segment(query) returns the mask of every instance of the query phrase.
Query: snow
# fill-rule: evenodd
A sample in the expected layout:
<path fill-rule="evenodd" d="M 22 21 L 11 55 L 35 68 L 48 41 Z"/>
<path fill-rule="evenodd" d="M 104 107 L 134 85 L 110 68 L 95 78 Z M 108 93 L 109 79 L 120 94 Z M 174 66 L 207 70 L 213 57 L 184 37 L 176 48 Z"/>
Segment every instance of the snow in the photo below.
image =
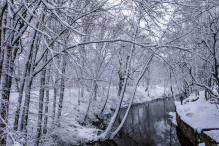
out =
<path fill-rule="evenodd" d="M 211 130 L 209 131 L 204 131 L 204 133 L 210 137 L 218 143 L 219 143 L 219 130 Z"/>
<path fill-rule="evenodd" d="M 11 146 L 23 146 L 23 145 L 17 142 L 16 142 Z"/>
<path fill-rule="evenodd" d="M 205 146 L 205 143 L 199 143 L 198 146 Z"/>
<path fill-rule="evenodd" d="M 46 7 L 50 10 L 54 10 L 55 8 L 55 7 L 49 4 L 44 0 L 41 1 L 46 5 Z"/>
<path fill-rule="evenodd" d="M 201 91 L 199 96 L 199 99 L 195 101 L 192 100 L 197 99 L 197 95 L 196 97 L 195 94 L 193 94 L 184 100 L 184 104 L 182 106 L 180 102 L 181 101 L 175 101 L 176 109 L 177 112 L 182 120 L 192 127 L 198 132 L 200 133 L 203 129 L 208 129 L 219 128 L 219 110 L 215 104 L 211 104 L 210 101 L 211 100 L 206 101 L 204 95 L 204 91 Z"/>
<path fill-rule="evenodd" d="M 53 90 L 50 91 L 49 107 L 48 120 L 49 133 L 46 137 L 50 140 L 44 145 L 49 145 L 56 142 L 53 140 L 55 139 L 62 142 L 66 142 L 70 145 L 74 145 L 83 144 L 88 142 L 97 140 L 97 135 L 103 131 L 96 128 L 91 122 L 98 122 L 96 115 L 100 115 L 100 112 L 106 99 L 106 95 L 107 91 L 106 89 L 101 92 L 103 93 L 98 93 L 96 101 L 92 101 L 86 122 L 84 120 L 89 101 L 89 97 L 90 93 L 86 90 L 84 90 L 84 96 L 81 100 L 80 105 L 78 105 L 78 88 L 73 89 L 65 89 L 61 120 L 60 123 L 61 123 L 60 128 L 56 127 L 55 128 L 51 126 L 52 120 L 52 114 L 53 94 Z M 139 86 L 137 89 L 135 97 L 133 103 L 136 104 L 144 103 L 145 102 L 155 100 L 159 98 L 163 98 L 164 93 L 164 88 L 160 86 L 152 86 L 150 90 L 150 96 L 148 96 L 148 91 L 145 91 L 145 87 Z M 38 110 L 38 105 L 39 91 L 32 91 L 31 94 L 30 107 L 30 111 L 28 125 L 28 131 L 30 139 L 29 144 L 33 144 L 31 140 L 35 138 L 36 125 Z M 117 87 L 110 87 L 109 98 L 107 102 L 106 107 L 103 114 L 108 115 L 112 115 L 117 105 L 119 99 L 117 95 L 118 91 Z M 12 127 L 14 120 L 14 116 L 16 108 L 18 93 L 11 93 L 10 98 L 10 110 L 9 123 Z M 127 87 L 122 105 L 122 107 L 127 107 L 131 94 L 131 87 Z M 56 112 L 57 114 L 59 96 L 57 98 Z M 17 140 L 21 143 L 23 142 Z M 55 134 L 55 138 L 53 137 Z"/>
<path fill-rule="evenodd" d="M 80 129 L 77 129 L 78 133 L 78 137 L 79 139 L 83 139 L 84 137 L 85 135 L 86 137 L 86 141 L 98 140 L 97 139 L 97 134 L 99 130 L 95 128 L 84 128 L 84 127 Z"/>
<path fill-rule="evenodd" d="M 157 85 L 153 85 L 155 86 L 152 86 L 149 92 L 149 97 L 148 94 L 148 90 L 146 93 L 145 88 L 146 87 L 141 86 L 137 87 L 135 96 L 133 102 L 133 104 L 137 104 L 146 102 L 154 100 L 163 98 L 164 96 L 164 87 Z M 125 106 L 129 105 L 128 104 L 129 99 L 130 99 L 128 94 L 132 94 L 129 92 L 127 91 L 129 91 L 129 87 L 127 87 L 126 97 L 125 95 L 125 97 L 122 105 Z M 170 92 L 166 91 L 166 94 L 169 95 L 170 95 Z M 115 92 L 116 94 L 118 93 L 116 92 Z"/>
<path fill-rule="evenodd" d="M 176 119 L 176 112 L 169 112 L 168 115 L 169 116 L 171 117 L 169 118 L 173 124 L 177 126 L 178 125 Z"/>

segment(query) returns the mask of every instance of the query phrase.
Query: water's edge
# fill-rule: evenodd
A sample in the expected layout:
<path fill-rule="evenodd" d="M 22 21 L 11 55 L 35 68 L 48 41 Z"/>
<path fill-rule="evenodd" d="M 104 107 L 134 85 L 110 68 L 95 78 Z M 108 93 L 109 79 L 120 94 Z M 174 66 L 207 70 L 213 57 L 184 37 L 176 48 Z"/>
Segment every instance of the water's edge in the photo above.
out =
<path fill-rule="evenodd" d="M 130 112 L 125 123 L 120 131 L 113 140 L 108 140 L 104 142 L 93 142 L 85 145 L 93 145 L 114 146 L 118 145 L 120 146 L 145 145 L 149 145 L 176 146 L 185 145 L 192 146 L 191 142 L 185 138 L 179 128 L 175 126 L 169 121 L 167 116 L 168 112 L 175 112 L 175 106 L 174 101 L 172 97 L 167 97 L 163 98 L 160 98 L 152 101 L 139 104 L 135 104 L 131 106 Z M 117 120 L 117 124 L 114 124 L 116 128 L 125 114 L 126 108 L 121 108 L 120 113 Z"/>
<path fill-rule="evenodd" d="M 200 134 L 194 129 L 180 118 L 179 114 L 176 111 L 176 118 L 179 129 L 182 131 L 183 135 L 189 139 L 194 145 L 198 145 L 200 143 L 205 143 L 206 146 L 216 146 L 218 143 L 210 137 L 205 134 L 204 131 L 217 130 L 219 129 L 202 129 L 202 130 Z"/>

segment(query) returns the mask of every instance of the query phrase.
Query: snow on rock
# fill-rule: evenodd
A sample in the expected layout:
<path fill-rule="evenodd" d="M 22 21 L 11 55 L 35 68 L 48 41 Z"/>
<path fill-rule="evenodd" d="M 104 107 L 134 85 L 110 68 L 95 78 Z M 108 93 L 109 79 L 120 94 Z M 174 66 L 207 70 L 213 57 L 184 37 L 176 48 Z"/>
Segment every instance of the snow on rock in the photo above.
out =
<path fill-rule="evenodd" d="M 204 91 L 201 91 L 199 97 L 199 99 L 193 94 L 186 99 L 185 101 L 189 101 L 185 104 L 181 105 L 182 104 L 178 101 L 175 101 L 176 109 L 177 112 L 182 120 L 188 124 L 195 129 L 196 129 L 197 132 L 201 132 L 204 129 L 208 129 L 219 128 L 219 110 L 215 104 L 211 104 L 209 100 L 207 101 L 205 100 L 204 95 Z M 195 101 L 193 100 L 198 99 Z"/>
<path fill-rule="evenodd" d="M 168 115 L 170 118 L 169 118 L 173 124 L 177 126 L 176 116 L 176 112 L 169 112 Z"/>
<path fill-rule="evenodd" d="M 199 143 L 198 146 L 205 146 L 205 143 Z"/>
<path fill-rule="evenodd" d="M 219 143 L 219 130 L 211 130 L 209 131 L 204 131 L 204 133 L 210 137 L 218 143 Z M 219 124 L 219 123 L 218 122 L 218 124 Z"/>

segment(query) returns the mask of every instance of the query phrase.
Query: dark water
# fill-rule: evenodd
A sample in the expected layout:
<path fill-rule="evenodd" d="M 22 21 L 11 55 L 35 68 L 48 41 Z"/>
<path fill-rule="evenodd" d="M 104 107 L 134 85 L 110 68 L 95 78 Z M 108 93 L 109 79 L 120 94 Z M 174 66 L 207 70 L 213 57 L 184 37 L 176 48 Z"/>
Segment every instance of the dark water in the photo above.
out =
<path fill-rule="evenodd" d="M 128 145 L 133 146 L 131 145 L 148 146 L 171 146 L 169 145 L 176 146 L 180 145 L 180 144 L 178 140 L 175 128 L 168 119 L 168 117 L 167 113 L 173 111 L 175 111 L 175 108 L 174 103 L 172 98 L 165 98 L 167 99 L 159 100 L 132 107 L 125 123 L 122 130 L 121 131 L 115 139 L 115 140 L 118 144 L 119 145 Z M 124 116 L 126 109 L 122 109 L 120 114 L 119 121 Z"/>
<path fill-rule="evenodd" d="M 168 118 L 167 112 L 174 112 L 175 108 L 173 98 L 168 98 L 159 100 L 139 105 L 133 106 L 130 110 L 129 114 L 125 123 L 123 127 L 114 139 L 113 141 L 108 141 L 99 145 L 112 146 L 116 146 L 114 145 L 123 146 L 182 146 L 190 146 L 191 144 L 182 134 L 178 128 L 171 124 Z M 118 118 L 117 123 L 121 121 L 127 109 L 122 109 Z"/>

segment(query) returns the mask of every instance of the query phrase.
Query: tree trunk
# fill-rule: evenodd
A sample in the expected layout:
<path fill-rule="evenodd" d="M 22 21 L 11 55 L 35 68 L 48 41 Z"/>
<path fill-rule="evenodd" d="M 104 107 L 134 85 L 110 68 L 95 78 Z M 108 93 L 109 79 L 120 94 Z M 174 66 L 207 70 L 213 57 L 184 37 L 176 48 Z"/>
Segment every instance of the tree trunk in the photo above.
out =
<path fill-rule="evenodd" d="M 129 74 L 129 73 L 131 62 L 132 57 L 134 48 L 134 44 L 133 43 L 129 53 L 128 59 L 127 66 L 124 78 L 124 84 L 123 82 L 121 92 L 119 96 L 119 102 L 117 106 L 116 110 L 111 118 L 110 122 L 107 128 L 99 137 L 100 140 L 104 140 L 109 138 L 110 136 L 110 131 L 118 115 L 123 99 L 126 88 L 128 78 Z M 136 27 L 135 33 L 133 38 L 135 38 L 137 32 L 137 28 Z"/>
<path fill-rule="evenodd" d="M 118 96 L 120 96 L 123 86 L 124 82 L 125 74 L 126 74 L 126 70 L 123 70 L 122 65 L 120 62 L 120 69 L 118 73 L 119 75 L 119 85 Z M 129 58 L 129 56 L 127 56 L 126 60 L 125 69 L 126 69 L 128 64 Z"/>
<path fill-rule="evenodd" d="M 29 75 L 29 79 L 27 81 L 25 94 L 25 98 L 23 110 L 21 119 L 20 130 L 25 132 L 25 136 L 27 136 L 27 130 L 26 128 L 28 121 L 29 108 L 30 98 L 32 82 L 34 77 L 33 73 L 35 68 L 35 64 L 37 52 L 38 51 L 39 39 L 39 33 L 35 31 L 34 32 L 32 40 L 30 47 L 32 47 L 33 48 L 31 60 L 29 68 L 29 71 L 27 72 L 31 73 Z M 37 27 L 38 29 L 38 24 Z"/>
<path fill-rule="evenodd" d="M 93 98 L 96 102 L 97 98 L 97 93 L 98 85 L 96 80 L 93 81 L 94 86 L 93 91 L 94 89 L 94 96 L 93 97 L 95 98 Z"/>
<path fill-rule="evenodd" d="M 101 111 L 101 113 L 104 111 L 106 104 L 108 100 L 110 88 L 112 77 L 113 73 L 113 69 L 110 76 L 110 79 L 108 87 L 106 99 L 103 107 Z"/>
<path fill-rule="evenodd" d="M 17 130 L 18 128 L 18 123 L 20 115 L 20 111 L 22 102 L 23 93 L 25 82 L 25 80 L 30 73 L 30 67 L 32 52 L 32 47 L 29 49 L 27 62 L 25 64 L 24 73 L 21 80 L 20 84 L 19 91 L 18 99 L 17 108 L 15 112 L 14 128 L 14 130 Z"/>
<path fill-rule="evenodd" d="M 9 102 L 10 92 L 12 80 L 12 75 L 11 68 L 10 70 L 12 64 L 10 63 L 12 62 L 11 58 L 12 48 L 10 47 L 6 47 L 4 58 L 4 60 L 2 70 L 3 70 L 1 78 L 2 89 L 1 96 L 1 107 L 0 112 L 1 116 L 6 123 L 7 123 L 8 114 Z M 1 120 L 0 127 L 1 129 L 0 134 L 2 134 L 4 133 L 4 129 L 6 125 Z M 2 144 L 6 144 L 6 135 L 2 136 L 1 142 Z"/>
<path fill-rule="evenodd" d="M 38 118 L 37 125 L 36 137 L 34 145 L 37 146 L 39 145 L 40 138 L 41 138 L 42 129 L 42 125 L 43 109 L 44 97 L 45 85 L 46 69 L 47 68 L 44 68 L 41 73 L 40 85 L 39 100 Z M 45 54 L 43 61 L 44 64 L 47 60 L 47 54 Z M 47 106 L 47 111 L 48 109 L 48 104 Z"/>
<path fill-rule="evenodd" d="M 137 79 L 135 84 L 133 88 L 132 94 L 129 104 L 128 109 L 127 109 L 125 114 L 122 120 L 122 121 L 115 131 L 110 135 L 110 139 L 113 139 L 114 137 L 119 131 L 122 127 L 127 117 L 132 104 L 132 102 L 134 98 L 138 84 L 140 80 L 144 74 L 146 70 L 147 70 L 149 65 L 151 62 L 154 55 L 152 54 L 147 61 L 144 66 L 144 67 L 141 72 Z"/>
<path fill-rule="evenodd" d="M 0 28 L 1 26 L 0 33 L 0 46 L 1 44 L 0 52 L 1 50 L 0 55 L 0 79 L 1 81 L 2 69 L 3 62 L 4 56 L 4 50 L 3 43 L 5 39 L 5 30 L 4 25 L 7 25 L 4 23 L 8 22 L 6 20 L 6 15 L 4 15 L 4 13 L 7 7 L 7 3 L 6 2 L 2 2 L 1 4 L 0 19 Z"/>
<path fill-rule="evenodd" d="M 54 96 L 53 94 L 53 104 L 52 117 L 53 121 L 52 122 L 54 126 L 55 123 L 55 118 L 56 106 L 56 102 L 57 92 L 56 85 L 54 85 L 53 92 Z M 56 83 L 55 82 L 55 84 L 56 84 Z"/>
<path fill-rule="evenodd" d="M 27 129 L 26 128 L 28 119 L 29 107 L 31 90 L 32 82 L 33 78 L 31 77 L 30 77 L 26 86 L 25 91 L 25 98 L 23 110 L 22 114 L 20 127 L 20 131 L 24 131 L 26 136 L 27 133 Z"/>
<path fill-rule="evenodd" d="M 58 120 L 57 125 L 58 123 L 58 127 L 60 127 L 60 120 L 62 108 L 63 99 L 64 95 L 65 82 L 64 73 L 65 75 L 66 63 L 66 55 L 63 55 L 62 58 L 62 74 L 61 78 L 60 93 L 59 101 L 58 114 L 58 118 L 57 118 Z"/>
<path fill-rule="evenodd" d="M 48 69 L 47 73 L 48 71 L 46 79 L 46 97 L 45 106 L 45 110 L 44 121 L 43 134 L 46 134 L 47 133 L 47 129 L 48 115 L 48 111 L 49 97 L 49 76 L 50 72 Z"/>
<path fill-rule="evenodd" d="M 78 104 L 80 107 L 81 94 L 81 88 L 79 84 L 78 89 Z"/>
<path fill-rule="evenodd" d="M 171 82 L 170 88 L 172 96 L 174 96 L 173 91 L 172 83 L 172 79 L 171 68 L 170 70 L 170 84 Z"/>
<path fill-rule="evenodd" d="M 17 51 L 18 49 L 7 46 L 5 49 L 7 49 L 3 52 L 5 52 L 3 65 L 2 69 L 3 69 L 2 79 L 1 82 L 2 86 L 1 103 L 1 109 L 0 113 L 3 120 L 7 123 L 8 121 L 9 105 L 9 101 L 11 88 L 12 82 L 12 78 L 14 67 L 14 62 L 16 57 Z M 0 124 L 1 130 L 4 130 L 5 126 L 5 125 L 2 120 Z M 1 142 L 4 144 L 6 141 L 5 142 L 6 138 L 5 136 L 2 136 L 2 138 Z M 0 133 L 1 135 L 3 131 L 0 131 Z"/>
<path fill-rule="evenodd" d="M 91 92 L 89 96 L 89 102 L 86 112 L 84 120 L 85 122 L 88 116 L 89 111 L 92 100 L 93 96 L 95 91 L 93 90 L 91 90 Z M 93 84 L 93 86 L 94 86 L 94 85 Z"/>

